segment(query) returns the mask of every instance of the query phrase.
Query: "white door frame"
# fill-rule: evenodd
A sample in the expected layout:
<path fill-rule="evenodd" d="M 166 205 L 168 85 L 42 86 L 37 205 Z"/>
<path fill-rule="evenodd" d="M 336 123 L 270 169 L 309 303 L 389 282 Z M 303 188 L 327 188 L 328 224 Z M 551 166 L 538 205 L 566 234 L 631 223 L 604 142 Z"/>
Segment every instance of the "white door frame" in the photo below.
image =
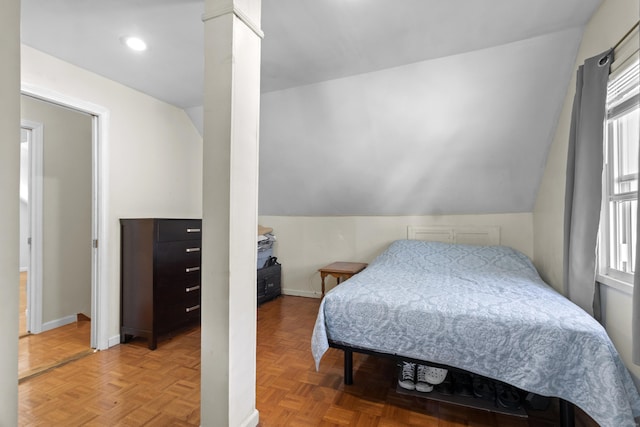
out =
<path fill-rule="evenodd" d="M 22 82 L 21 87 L 22 94 L 65 107 L 87 113 L 92 115 L 92 238 L 94 243 L 92 251 L 91 318 L 91 347 L 100 350 L 107 349 L 109 345 L 108 328 L 109 311 L 108 288 L 108 211 L 108 150 L 109 110 L 93 103 L 59 93 L 50 89 L 28 83 Z M 41 264 L 36 268 L 42 268 Z M 40 306 L 40 317 L 42 311 Z"/>
<path fill-rule="evenodd" d="M 43 285 L 42 281 L 43 227 L 43 126 L 42 123 L 21 119 L 21 128 L 31 130 L 31 137 L 29 141 L 29 234 L 29 257 L 27 281 L 27 331 L 36 334 L 42 332 L 42 311 Z"/>

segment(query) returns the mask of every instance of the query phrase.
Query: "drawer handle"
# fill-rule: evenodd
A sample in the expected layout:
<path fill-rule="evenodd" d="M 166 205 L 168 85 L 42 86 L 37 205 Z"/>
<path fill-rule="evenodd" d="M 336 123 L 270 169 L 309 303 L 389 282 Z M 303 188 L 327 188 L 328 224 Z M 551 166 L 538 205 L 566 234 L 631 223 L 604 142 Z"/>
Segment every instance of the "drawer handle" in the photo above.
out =
<path fill-rule="evenodd" d="M 187 228 L 186 231 L 188 233 L 197 233 L 201 232 L 201 229 L 199 228 Z"/>
<path fill-rule="evenodd" d="M 202 287 L 199 285 L 194 286 L 185 288 L 185 292 L 191 292 L 197 290 L 198 290 Z"/>
<path fill-rule="evenodd" d="M 199 265 L 198 267 L 194 267 L 186 268 L 186 272 L 188 273 L 196 271 L 199 271 L 200 269 Z"/>
<path fill-rule="evenodd" d="M 200 305 L 194 305 L 196 306 L 189 307 L 184 310 L 188 313 L 192 311 L 194 311 L 200 309 Z"/>
<path fill-rule="evenodd" d="M 195 247 L 193 248 L 186 248 L 186 253 L 199 252 L 200 252 L 200 248 L 199 247 Z"/>

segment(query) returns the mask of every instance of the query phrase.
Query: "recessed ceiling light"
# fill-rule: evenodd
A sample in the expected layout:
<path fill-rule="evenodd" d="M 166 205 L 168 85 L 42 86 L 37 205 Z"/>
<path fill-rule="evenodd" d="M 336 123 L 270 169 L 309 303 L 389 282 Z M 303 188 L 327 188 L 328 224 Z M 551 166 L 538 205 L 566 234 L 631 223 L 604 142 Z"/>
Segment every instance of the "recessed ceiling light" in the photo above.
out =
<path fill-rule="evenodd" d="M 147 49 L 147 44 L 141 39 L 137 37 L 126 37 L 123 39 L 125 44 L 131 49 L 137 51 L 143 51 Z"/>

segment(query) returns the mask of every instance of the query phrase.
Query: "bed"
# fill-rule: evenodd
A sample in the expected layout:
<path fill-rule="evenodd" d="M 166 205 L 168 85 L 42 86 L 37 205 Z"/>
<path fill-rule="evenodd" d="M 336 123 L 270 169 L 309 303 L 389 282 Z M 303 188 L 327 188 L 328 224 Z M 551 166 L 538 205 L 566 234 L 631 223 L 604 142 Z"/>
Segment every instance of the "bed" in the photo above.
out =
<path fill-rule="evenodd" d="M 362 272 L 329 291 L 321 303 L 312 337 L 312 351 L 318 370 L 323 355 L 330 346 L 345 350 L 345 382 L 349 384 L 350 356 L 352 351 L 410 359 L 459 369 L 507 383 L 526 391 L 544 396 L 556 397 L 579 407 L 602 426 L 618 427 L 637 426 L 633 418 L 640 416 L 640 397 L 634 383 L 604 329 L 589 315 L 542 281 L 533 265 L 524 254 L 505 246 L 479 246 L 407 239 L 395 241 Z"/>

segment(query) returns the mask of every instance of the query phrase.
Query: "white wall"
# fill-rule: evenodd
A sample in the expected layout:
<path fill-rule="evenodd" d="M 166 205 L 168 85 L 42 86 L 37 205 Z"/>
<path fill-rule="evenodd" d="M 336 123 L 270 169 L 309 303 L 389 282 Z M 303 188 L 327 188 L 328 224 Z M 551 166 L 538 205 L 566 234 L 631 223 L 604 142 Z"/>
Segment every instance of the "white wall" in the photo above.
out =
<path fill-rule="evenodd" d="M 202 140 L 184 111 L 122 85 L 64 62 L 24 45 L 22 49 L 22 81 L 40 87 L 101 106 L 110 112 L 107 147 L 109 169 L 107 182 L 103 183 L 109 201 L 108 224 L 109 241 L 101 243 L 101 249 L 108 252 L 108 281 L 105 285 L 110 308 L 107 314 L 110 338 L 117 344 L 119 333 L 120 287 L 119 280 L 120 234 L 119 217 L 201 217 L 202 207 Z"/>
<path fill-rule="evenodd" d="M 407 225 L 496 225 L 501 227 L 501 244 L 515 248 L 532 258 L 533 252 L 533 224 L 532 215 L 528 213 L 514 214 L 461 215 L 424 216 L 349 216 L 315 217 L 259 216 L 259 224 L 273 228 L 278 241 L 274 244 L 274 254 L 282 265 L 282 282 L 283 292 L 287 294 L 312 297 L 319 297 L 321 292 L 321 283 L 318 269 L 327 264 L 336 261 L 369 262 L 380 253 L 394 240 L 407 238 Z M 327 290 L 334 285 L 333 279 L 326 279 Z"/>
<path fill-rule="evenodd" d="M 43 124 L 43 291 L 42 312 L 43 330 L 49 329 L 46 324 L 58 325 L 66 318 L 72 318 L 79 313 L 91 316 L 92 193 L 92 119 L 90 115 L 42 101 L 28 96 L 21 96 L 21 119 Z"/>
<path fill-rule="evenodd" d="M 0 244 L 0 300 L 2 304 L 0 311 L 0 342 L 2 346 L 0 354 L 0 426 L 18 426 L 17 414 L 18 402 L 17 386 L 18 374 L 18 318 L 19 296 L 19 232 L 18 228 L 19 214 L 19 186 L 20 144 L 20 54 L 20 2 L 16 0 L 7 0 L 2 2 L 2 12 L 0 16 L 0 94 L 0 154 Z"/>
<path fill-rule="evenodd" d="M 635 23 L 640 15 L 638 0 L 606 0 L 594 15 L 585 30 L 574 68 L 574 76 L 569 86 L 560 116 L 534 209 L 534 261 L 543 278 L 557 289 L 562 290 L 563 270 L 563 236 L 565 177 L 572 103 L 575 92 L 575 70 L 588 58 L 598 54 L 613 46 Z M 630 340 L 631 320 L 631 295 L 604 286 L 602 292 L 605 326 L 622 357 L 637 379 L 640 378 L 640 367 L 631 364 Z"/>

